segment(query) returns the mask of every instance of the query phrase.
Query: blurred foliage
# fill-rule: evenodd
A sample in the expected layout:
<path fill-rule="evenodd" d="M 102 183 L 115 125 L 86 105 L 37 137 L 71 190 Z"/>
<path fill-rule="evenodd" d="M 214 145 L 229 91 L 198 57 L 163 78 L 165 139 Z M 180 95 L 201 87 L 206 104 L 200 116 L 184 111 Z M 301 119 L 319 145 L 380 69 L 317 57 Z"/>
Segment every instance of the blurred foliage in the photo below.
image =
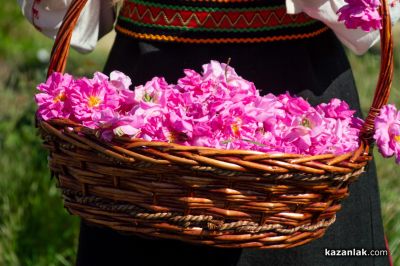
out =
<path fill-rule="evenodd" d="M 385 233 L 387 237 L 395 265 L 400 265 L 400 178 L 398 171 L 399 166 L 391 159 L 384 159 L 375 148 L 374 154 L 378 170 L 378 180 L 379 180 L 382 211 Z M 371 51 L 361 56 L 357 56 L 350 52 L 347 53 L 354 73 L 355 79 L 358 89 L 363 113 L 367 114 L 372 101 L 373 96 L 376 85 L 380 63 L 379 47 L 374 47 Z M 399 48 L 400 24 L 394 29 L 395 53 L 395 70 L 393 84 L 389 103 L 394 103 L 398 108 L 400 105 L 400 50 Z"/>
<path fill-rule="evenodd" d="M 69 215 L 63 207 L 61 197 L 47 167 L 47 154 L 41 147 L 40 139 L 37 135 L 34 123 L 35 104 L 33 98 L 36 85 L 45 80 L 48 55 L 52 45 L 52 40 L 45 38 L 30 25 L 22 15 L 16 1 L 5 1 L 0 8 L 0 139 L 0 265 L 14 266 L 19 265 L 72 265 L 75 259 L 78 233 L 79 219 Z M 87 56 L 83 56 L 72 50 L 68 66 L 77 75 L 91 75 L 95 70 L 100 70 L 106 58 L 106 52 L 98 51 Z"/>
<path fill-rule="evenodd" d="M 78 231 L 78 219 L 69 215 L 63 208 L 61 197 L 47 168 L 46 152 L 42 148 L 34 126 L 34 115 L 35 107 L 33 99 L 36 85 L 45 79 L 47 62 L 46 55 L 51 49 L 52 41 L 39 34 L 23 17 L 15 1 L 4 1 L 0 7 L 0 148 L 0 265 L 14 266 L 21 265 L 43 266 L 58 265 L 73 265 L 76 254 Z M 396 265 L 400 265 L 400 198 L 400 179 L 396 174 L 396 166 L 393 161 L 383 160 L 377 154 L 384 225 Z M 353 68 L 364 112 L 368 110 L 371 101 L 379 67 L 379 52 L 375 49 L 359 58 L 350 52 L 349 58 Z M 81 55 L 71 51 L 68 67 L 76 75 L 90 75 L 97 70 L 101 70 L 106 58 L 106 51 L 100 49 L 89 55 Z M 399 71 L 400 57 L 396 56 L 396 78 L 392 100 L 400 107 L 399 91 Z"/>

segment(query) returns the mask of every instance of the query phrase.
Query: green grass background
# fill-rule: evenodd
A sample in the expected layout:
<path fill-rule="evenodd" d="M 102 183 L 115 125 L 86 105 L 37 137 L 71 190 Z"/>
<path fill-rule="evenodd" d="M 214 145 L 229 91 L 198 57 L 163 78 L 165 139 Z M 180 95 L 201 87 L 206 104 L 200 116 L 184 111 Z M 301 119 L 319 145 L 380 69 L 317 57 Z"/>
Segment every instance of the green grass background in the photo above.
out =
<path fill-rule="evenodd" d="M 78 230 L 78 219 L 68 215 L 63 207 L 60 195 L 47 169 L 46 153 L 41 148 L 40 140 L 36 133 L 33 120 L 35 108 L 33 97 L 36 85 L 44 80 L 47 65 L 38 59 L 38 53 L 51 50 L 52 42 L 35 31 L 33 27 L 23 18 L 15 1 L 3 1 L 0 7 L 0 265 L 10 266 L 23 265 L 73 265 L 76 252 Z M 395 265 L 400 265 L 400 186 L 399 169 L 392 160 L 384 160 L 377 154 L 377 162 L 379 171 L 380 189 L 385 232 L 388 238 Z M 364 112 L 367 112 L 373 93 L 379 67 L 379 49 L 375 48 L 361 57 L 348 53 L 352 65 L 360 95 Z M 90 75 L 97 70 L 101 70 L 106 58 L 110 43 L 105 39 L 93 53 L 82 56 L 72 50 L 68 66 L 68 71 L 77 75 Z M 392 102 L 400 103 L 398 90 L 400 77 L 399 73 L 400 51 L 396 52 L 396 70 L 392 96 Z"/>

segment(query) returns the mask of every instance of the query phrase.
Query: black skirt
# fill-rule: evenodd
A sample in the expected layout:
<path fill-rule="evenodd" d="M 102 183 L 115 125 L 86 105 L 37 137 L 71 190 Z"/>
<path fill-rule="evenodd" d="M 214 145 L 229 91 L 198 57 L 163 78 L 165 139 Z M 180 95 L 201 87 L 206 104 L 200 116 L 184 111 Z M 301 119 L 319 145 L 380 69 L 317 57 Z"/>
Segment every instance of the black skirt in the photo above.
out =
<path fill-rule="evenodd" d="M 360 105 L 351 70 L 342 46 L 330 30 L 314 38 L 293 41 L 250 44 L 189 44 L 150 42 L 143 42 L 118 34 L 105 69 L 106 74 L 117 69 L 131 76 L 134 85 L 142 84 L 155 76 L 163 76 L 171 83 L 183 76 L 183 69 L 188 68 L 201 71 L 201 66 L 211 60 L 225 62 L 231 57 L 231 64 L 240 76 L 255 83 L 256 87 L 264 94 L 270 92 L 277 94 L 288 91 L 305 98 L 312 104 L 326 102 L 335 97 L 345 100 L 360 114 Z M 79 243 L 77 265 L 93 266 L 100 265 L 159 265 L 184 266 L 199 265 L 209 266 L 216 265 L 258 266 L 275 265 L 389 265 L 388 256 L 372 257 L 326 257 L 326 249 L 386 249 L 382 224 L 379 194 L 375 166 L 372 161 L 365 173 L 360 176 L 359 180 L 351 185 L 349 198 L 345 199 L 336 221 L 327 231 L 325 236 L 306 245 L 285 250 L 223 249 L 193 245 L 171 240 L 149 240 L 134 236 L 121 234 L 108 229 L 95 227 L 82 222 Z"/>

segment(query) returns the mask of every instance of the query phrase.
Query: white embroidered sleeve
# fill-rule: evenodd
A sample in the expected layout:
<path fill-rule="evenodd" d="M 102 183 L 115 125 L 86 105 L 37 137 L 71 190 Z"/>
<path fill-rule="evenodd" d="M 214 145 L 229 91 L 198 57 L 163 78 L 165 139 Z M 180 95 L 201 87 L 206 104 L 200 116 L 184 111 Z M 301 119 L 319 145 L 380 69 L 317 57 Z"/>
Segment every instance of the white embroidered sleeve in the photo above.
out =
<path fill-rule="evenodd" d="M 105 1 L 101 0 L 89 0 L 86 6 L 82 12 L 72 35 L 71 46 L 82 52 L 89 52 L 93 50 L 99 38 L 112 29 L 114 16 L 113 13 L 113 9 L 110 0 Z M 34 26 L 38 30 L 50 38 L 55 38 L 64 16 L 72 0 L 17 0 L 20 6 L 24 15 Z"/>
<path fill-rule="evenodd" d="M 363 54 L 378 41 L 380 36 L 378 31 L 365 32 L 360 29 L 347 29 L 344 24 L 344 22 L 338 22 L 338 18 L 337 11 L 346 4 L 344 0 L 286 0 L 287 14 L 294 14 L 304 12 L 311 17 L 323 22 L 334 31 L 341 42 L 357 54 Z M 399 19 L 400 11 L 400 0 L 390 0 L 390 10 L 393 24 Z"/>

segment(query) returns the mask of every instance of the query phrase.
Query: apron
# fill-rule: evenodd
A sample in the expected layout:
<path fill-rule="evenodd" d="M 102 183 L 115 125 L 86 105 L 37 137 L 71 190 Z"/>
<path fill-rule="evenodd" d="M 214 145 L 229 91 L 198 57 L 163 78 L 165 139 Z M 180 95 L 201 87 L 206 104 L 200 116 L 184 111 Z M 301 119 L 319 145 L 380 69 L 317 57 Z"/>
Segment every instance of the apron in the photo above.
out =
<path fill-rule="evenodd" d="M 271 93 L 278 94 L 288 92 L 305 98 L 313 105 L 335 98 L 343 99 L 361 116 L 359 100 L 351 70 L 342 46 L 334 34 L 321 23 L 302 14 L 290 16 L 285 13 L 284 1 L 278 0 L 179 0 L 151 1 L 131 0 L 125 2 L 116 24 L 117 36 L 105 67 L 105 74 L 117 69 L 130 76 L 135 86 L 142 84 L 156 76 L 163 76 L 171 84 L 183 75 L 183 69 L 189 68 L 201 72 L 201 66 L 212 60 L 226 62 L 231 58 L 230 64 L 240 76 L 255 83 L 256 88 L 263 94 Z M 330 257 L 325 255 L 325 249 L 386 249 L 381 214 L 379 193 L 374 162 L 371 162 L 366 170 L 350 188 L 350 196 L 342 202 L 342 208 L 337 214 L 337 219 L 323 237 L 303 246 L 282 250 L 224 249 L 189 244 L 173 240 L 153 240 L 125 234 L 90 225 L 82 221 L 78 249 L 77 265 L 124 265 L 141 266 L 154 265 L 189 266 L 193 265 L 222 266 L 228 265 L 243 266 L 292 265 L 316 266 L 325 265 L 390 265 L 388 256 L 372 257 Z"/>

